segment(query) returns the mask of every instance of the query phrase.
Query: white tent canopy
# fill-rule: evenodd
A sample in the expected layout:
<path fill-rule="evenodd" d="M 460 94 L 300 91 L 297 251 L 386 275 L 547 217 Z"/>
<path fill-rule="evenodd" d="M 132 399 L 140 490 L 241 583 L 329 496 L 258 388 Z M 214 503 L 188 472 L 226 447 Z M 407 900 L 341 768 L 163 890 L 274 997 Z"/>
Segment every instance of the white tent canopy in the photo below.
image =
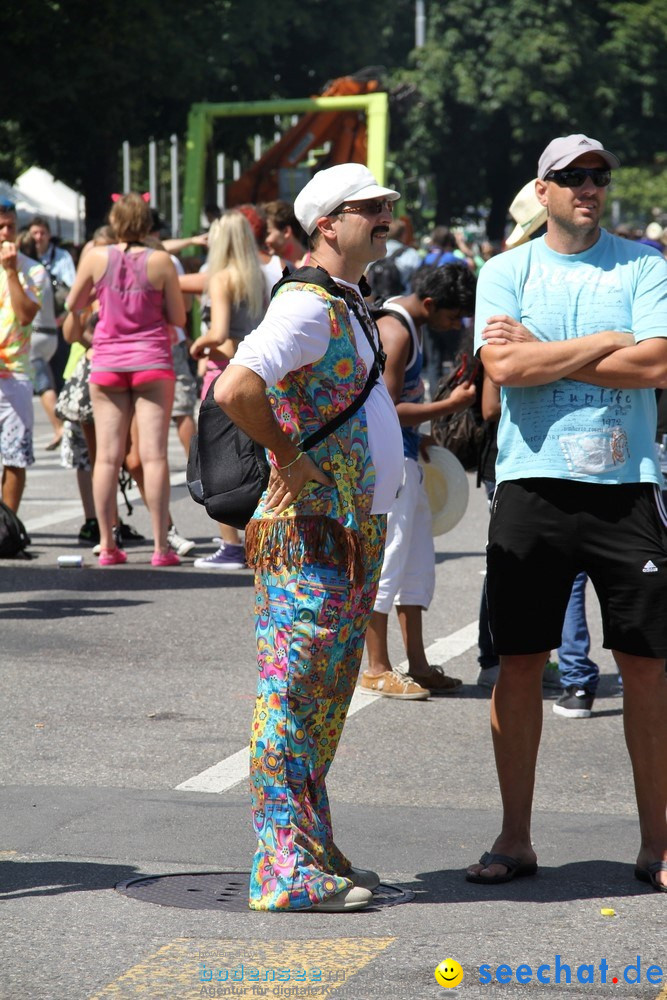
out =
<path fill-rule="evenodd" d="M 30 217 L 40 212 L 40 207 L 37 202 L 25 195 L 5 181 L 0 180 L 0 199 L 10 202 L 15 206 L 20 225 L 24 225 L 28 221 Z"/>
<path fill-rule="evenodd" d="M 64 241 L 70 241 L 78 244 L 82 242 L 84 231 L 85 209 L 85 200 L 81 195 L 53 177 L 49 172 L 34 165 L 17 178 L 14 187 L 18 193 L 17 206 L 19 221 L 23 224 L 30 220 L 23 216 L 38 214 L 44 216 L 49 222 L 53 235 L 58 236 Z M 32 205 L 27 214 L 23 212 L 22 200 Z"/>

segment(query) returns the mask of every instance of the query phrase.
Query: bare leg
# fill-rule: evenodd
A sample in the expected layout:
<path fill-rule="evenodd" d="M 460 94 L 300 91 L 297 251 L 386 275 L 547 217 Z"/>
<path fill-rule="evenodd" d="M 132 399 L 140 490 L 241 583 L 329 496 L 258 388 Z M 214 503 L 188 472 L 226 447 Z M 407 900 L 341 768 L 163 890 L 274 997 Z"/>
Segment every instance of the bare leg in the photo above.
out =
<path fill-rule="evenodd" d="M 124 390 L 114 390 L 91 383 L 90 389 L 95 419 L 96 452 L 93 476 L 93 492 L 100 533 L 101 549 L 114 550 L 115 544 L 112 530 L 117 516 L 117 501 L 118 475 L 123 458 L 132 412 L 132 399 L 130 393 Z"/>
<path fill-rule="evenodd" d="M 144 490 L 144 482 L 143 471 L 139 451 L 139 432 L 137 424 L 137 417 L 136 412 L 133 415 L 128 436 L 127 448 L 123 462 L 125 468 L 136 484 L 145 505 L 146 501 Z"/>
<path fill-rule="evenodd" d="M 25 486 L 26 478 L 26 468 L 14 467 L 5 465 L 3 468 L 2 479 L 2 500 L 14 513 L 18 512 L 19 507 Z"/>
<path fill-rule="evenodd" d="M 495 758 L 503 807 L 503 820 L 501 832 L 492 847 L 492 852 L 505 854 L 518 859 L 523 863 L 532 863 L 537 859 L 531 843 L 531 817 L 536 763 L 542 727 L 542 674 L 546 653 L 500 657 L 501 670 L 492 698 L 491 719 Z M 478 863 L 467 868 L 470 874 L 478 874 L 483 871 L 486 877 L 506 874 L 507 868 L 502 865 L 492 865 L 487 869 Z"/>
<path fill-rule="evenodd" d="M 63 431 L 63 426 L 62 421 L 55 415 L 55 407 L 57 399 L 54 389 L 46 389 L 40 396 L 41 402 L 54 432 L 54 441 L 61 438 Z"/>
<path fill-rule="evenodd" d="M 366 646 L 368 654 L 368 668 L 366 673 L 373 676 L 378 676 L 385 672 L 392 670 L 388 649 L 387 635 L 388 631 L 388 615 L 373 610 L 368 626 L 366 636 Z"/>
<path fill-rule="evenodd" d="M 91 471 L 84 469 L 76 469 L 77 478 L 77 482 L 83 508 L 84 516 L 87 520 L 95 519 L 96 515 L 93 496 Z"/>
<path fill-rule="evenodd" d="M 640 827 L 641 841 L 637 862 L 641 868 L 657 860 L 667 860 L 667 684 L 664 660 L 637 657 L 612 651 L 623 680 L 624 704 L 624 728 L 626 741 L 632 764 Z M 667 887 L 667 870 L 656 873 L 656 880 Z"/>
<path fill-rule="evenodd" d="M 131 423 L 128 445 L 128 449 L 123 463 L 126 469 L 136 484 L 146 508 L 149 508 L 146 497 L 144 482 L 144 473 L 139 453 L 139 434 L 137 426 L 137 419 L 135 414 Z M 173 523 L 170 512 L 168 515 L 168 527 L 171 527 Z"/>
<path fill-rule="evenodd" d="M 91 468 L 94 468 L 96 453 L 96 444 L 95 425 L 92 423 L 83 423 L 80 425 L 86 444 Z"/>
<path fill-rule="evenodd" d="M 167 456 L 167 444 L 171 409 L 174 391 L 174 382 L 164 379 L 144 384 L 135 391 L 135 408 L 137 419 L 139 454 L 143 471 L 145 500 L 151 516 L 155 551 L 164 554 L 168 551 L 167 533 L 169 524 L 169 504 L 170 492 Z"/>
<path fill-rule="evenodd" d="M 424 676 L 429 673 L 429 667 L 423 643 L 422 616 L 423 610 L 421 606 L 398 605 L 397 610 L 398 617 L 408 661 L 408 671 L 411 675 Z"/>
<path fill-rule="evenodd" d="M 176 416 L 177 432 L 187 458 L 189 454 L 190 444 L 192 437 L 196 431 L 194 418 L 190 415 Z"/>
<path fill-rule="evenodd" d="M 224 542 L 235 545 L 241 545 L 240 535 L 238 529 L 222 523 L 218 523 L 220 535 Z"/>

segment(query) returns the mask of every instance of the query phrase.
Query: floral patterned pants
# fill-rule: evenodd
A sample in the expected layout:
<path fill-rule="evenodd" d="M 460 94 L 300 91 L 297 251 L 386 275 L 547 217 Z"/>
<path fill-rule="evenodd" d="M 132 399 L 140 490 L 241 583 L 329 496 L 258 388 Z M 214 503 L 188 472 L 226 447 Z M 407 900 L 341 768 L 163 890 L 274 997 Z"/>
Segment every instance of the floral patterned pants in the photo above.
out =
<path fill-rule="evenodd" d="M 373 514 L 361 522 L 366 580 L 360 587 L 350 582 L 344 569 L 333 565 L 309 562 L 307 554 L 300 566 L 284 565 L 273 571 L 256 571 L 256 619 L 259 677 L 250 748 L 250 781 L 254 830 L 259 840 L 250 879 L 250 908 L 258 910 L 304 909 L 347 888 L 352 883 L 344 877 L 351 864 L 334 844 L 325 780 L 336 751 L 358 675 L 367 625 L 373 608 L 383 556 L 386 516 Z"/>

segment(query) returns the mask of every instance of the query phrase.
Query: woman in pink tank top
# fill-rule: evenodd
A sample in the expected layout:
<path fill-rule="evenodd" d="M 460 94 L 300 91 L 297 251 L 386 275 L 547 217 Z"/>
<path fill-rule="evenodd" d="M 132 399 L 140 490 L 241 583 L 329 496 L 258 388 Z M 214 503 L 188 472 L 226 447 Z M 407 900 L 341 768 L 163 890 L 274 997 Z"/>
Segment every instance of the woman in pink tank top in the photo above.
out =
<path fill-rule="evenodd" d="M 95 331 L 90 386 L 98 449 L 93 470 L 93 490 L 101 540 L 100 566 L 109 566 L 127 561 L 125 553 L 117 547 L 112 532 L 119 471 L 124 457 L 132 415 L 136 412 L 139 452 L 144 471 L 144 489 L 152 523 L 155 550 L 151 561 L 154 566 L 178 565 L 179 560 L 167 544 L 169 489 L 167 441 L 174 390 L 174 379 L 169 326 L 184 326 L 186 315 L 175 266 L 166 252 L 143 245 L 152 225 L 149 205 L 137 194 L 123 195 L 112 207 L 109 220 L 118 242 L 113 246 L 91 248 L 82 258 L 68 300 L 68 309 L 79 312 L 97 297 L 100 315 Z"/>

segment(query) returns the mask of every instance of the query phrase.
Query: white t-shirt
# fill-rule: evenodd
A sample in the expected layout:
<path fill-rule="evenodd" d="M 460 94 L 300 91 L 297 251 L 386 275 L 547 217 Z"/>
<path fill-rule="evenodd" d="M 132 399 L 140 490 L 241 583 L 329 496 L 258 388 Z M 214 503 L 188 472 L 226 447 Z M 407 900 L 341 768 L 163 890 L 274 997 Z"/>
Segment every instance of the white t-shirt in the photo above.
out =
<path fill-rule="evenodd" d="M 246 367 L 261 377 L 268 386 L 273 386 L 288 373 L 320 360 L 328 349 L 331 329 L 327 303 L 319 295 L 297 290 L 288 290 L 273 299 L 261 324 L 242 341 L 231 364 Z M 364 404 L 367 419 L 369 448 L 376 475 L 372 513 L 381 514 L 389 511 L 401 485 L 403 474 L 403 448 L 401 431 L 395 406 L 381 377 Z M 373 352 L 365 334 L 355 316 L 350 314 L 358 351 L 369 371 L 373 363 Z M 353 288 L 362 300 L 358 287 L 334 278 L 342 286 Z"/>
<path fill-rule="evenodd" d="M 280 257 L 273 255 L 266 264 L 260 263 L 260 268 L 262 272 L 265 284 L 266 294 L 266 301 L 270 300 L 273 287 L 281 279 L 283 271 Z"/>

